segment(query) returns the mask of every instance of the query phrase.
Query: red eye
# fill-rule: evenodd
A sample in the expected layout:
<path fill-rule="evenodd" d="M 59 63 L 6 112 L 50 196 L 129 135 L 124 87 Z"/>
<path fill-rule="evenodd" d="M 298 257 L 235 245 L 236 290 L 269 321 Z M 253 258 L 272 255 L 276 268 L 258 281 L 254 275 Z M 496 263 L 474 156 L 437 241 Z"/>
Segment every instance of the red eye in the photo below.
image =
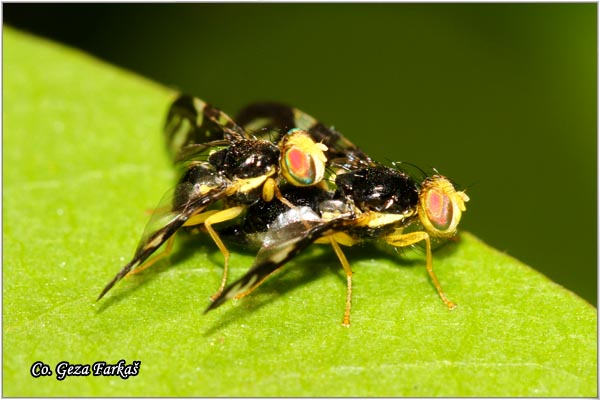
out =
<path fill-rule="evenodd" d="M 418 210 L 419 218 L 425 229 L 431 236 L 438 237 L 449 237 L 454 235 L 461 218 L 462 212 L 466 211 L 465 204 L 469 199 L 467 195 L 461 191 L 456 191 L 451 182 L 444 177 L 439 175 L 435 175 L 426 179 L 422 184 L 420 195 L 420 205 Z"/>
<path fill-rule="evenodd" d="M 446 231 L 450 226 L 452 222 L 453 208 L 449 197 L 445 192 L 436 190 L 431 190 L 426 194 L 425 205 L 425 211 L 430 222 L 435 228 L 441 231 Z"/>
<path fill-rule="evenodd" d="M 284 156 L 284 160 L 286 167 L 287 173 L 292 177 L 294 182 L 303 185 L 310 185 L 314 183 L 315 177 L 315 167 L 311 157 L 307 153 L 296 147 L 287 150 Z"/>
<path fill-rule="evenodd" d="M 317 184 L 322 180 L 325 170 L 326 157 L 323 152 L 327 150 L 327 147 L 320 143 L 315 143 L 307 132 L 299 129 L 293 129 L 283 138 L 280 144 L 282 155 L 280 161 L 281 171 L 284 177 L 292 184 L 298 186 L 308 186 Z"/>

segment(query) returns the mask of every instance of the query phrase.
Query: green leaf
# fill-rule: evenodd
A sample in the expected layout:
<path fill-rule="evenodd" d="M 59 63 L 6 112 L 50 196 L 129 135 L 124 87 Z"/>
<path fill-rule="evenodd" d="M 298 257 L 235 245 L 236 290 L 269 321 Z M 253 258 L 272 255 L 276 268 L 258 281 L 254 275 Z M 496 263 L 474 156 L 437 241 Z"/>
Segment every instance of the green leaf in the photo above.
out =
<path fill-rule="evenodd" d="M 346 288 L 344 275 L 331 249 L 320 245 L 282 269 L 250 296 L 203 315 L 210 294 L 218 288 L 223 257 L 207 238 L 181 239 L 170 259 L 118 284 L 102 302 L 94 302 L 99 292 L 132 254 L 150 211 L 176 179 L 163 149 L 161 130 L 164 114 L 174 94 L 156 84 L 103 63 L 84 54 L 4 28 L 3 267 L 3 384 L 5 396 L 526 396 L 597 396 L 596 309 L 525 265 L 489 247 L 469 233 L 434 253 L 434 266 L 447 295 L 460 306 L 450 312 L 439 299 L 423 267 L 423 255 L 416 252 L 399 257 L 377 252 L 373 247 L 346 250 L 354 271 L 352 327 L 341 327 Z M 142 362 L 137 377 L 70 376 L 59 382 L 54 368 L 60 361 L 90 365 L 100 360 L 115 364 L 120 360 Z M 231 256 L 232 278 L 241 275 L 252 262 L 251 252 L 237 251 Z M 29 371 L 36 360 L 51 366 L 54 375 L 33 378 Z"/>

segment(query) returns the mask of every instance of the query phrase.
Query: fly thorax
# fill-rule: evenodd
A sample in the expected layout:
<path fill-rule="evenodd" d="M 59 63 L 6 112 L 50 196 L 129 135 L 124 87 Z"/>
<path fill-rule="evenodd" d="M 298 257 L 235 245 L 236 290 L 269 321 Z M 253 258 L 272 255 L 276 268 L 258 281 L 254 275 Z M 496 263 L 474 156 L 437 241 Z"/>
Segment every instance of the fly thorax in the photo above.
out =
<path fill-rule="evenodd" d="M 236 142 L 226 149 L 225 153 L 221 161 L 221 167 L 227 177 L 231 179 L 239 179 L 256 178 L 262 176 L 269 176 L 275 173 L 278 167 L 280 151 L 275 144 L 265 140 L 261 140 L 249 139 Z"/>
<path fill-rule="evenodd" d="M 199 162 L 189 166 L 180 180 L 176 188 L 174 195 L 174 206 L 176 207 L 192 199 L 205 195 L 210 191 L 216 188 L 223 188 L 229 183 L 227 179 L 214 168 L 214 166 L 206 162 Z"/>
<path fill-rule="evenodd" d="M 347 198 L 352 198 L 357 206 L 363 211 L 373 211 L 394 214 L 403 214 L 408 211 L 416 208 L 419 201 L 417 183 L 406 174 L 395 169 L 383 166 L 375 166 L 363 168 L 339 175 L 335 178 L 339 194 Z"/>

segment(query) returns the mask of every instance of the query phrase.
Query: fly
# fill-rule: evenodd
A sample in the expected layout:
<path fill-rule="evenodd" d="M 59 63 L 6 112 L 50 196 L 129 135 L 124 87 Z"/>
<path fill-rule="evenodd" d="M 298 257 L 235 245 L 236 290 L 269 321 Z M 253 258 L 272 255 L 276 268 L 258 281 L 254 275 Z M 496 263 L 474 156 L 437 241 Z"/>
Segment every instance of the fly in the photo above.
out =
<path fill-rule="evenodd" d="M 283 181 L 299 187 L 309 187 L 321 183 L 324 178 L 327 146 L 314 141 L 307 132 L 299 128 L 291 129 L 275 141 L 257 138 L 236 123 L 223 112 L 192 96 L 181 95 L 171 104 L 164 128 L 167 145 L 172 161 L 183 171 L 180 180 L 172 191 L 167 192 L 148 223 L 132 259 L 115 276 L 100 293 L 98 301 L 119 281 L 128 274 L 139 272 L 171 252 L 175 232 L 184 227 L 203 226 L 224 256 L 224 270 L 220 288 L 211 298 L 217 298 L 227 282 L 229 252 L 212 225 L 239 218 L 249 205 L 261 200 L 269 202 L 276 198 L 288 207 L 295 206 L 280 195 L 279 186 Z M 166 242 L 165 250 L 150 260 L 151 256 Z"/>

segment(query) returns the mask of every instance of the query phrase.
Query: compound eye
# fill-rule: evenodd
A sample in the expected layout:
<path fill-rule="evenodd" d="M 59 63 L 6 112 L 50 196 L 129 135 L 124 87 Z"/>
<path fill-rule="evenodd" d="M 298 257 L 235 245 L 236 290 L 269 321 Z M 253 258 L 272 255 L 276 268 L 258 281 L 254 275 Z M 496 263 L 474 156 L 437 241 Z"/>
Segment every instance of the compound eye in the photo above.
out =
<path fill-rule="evenodd" d="M 320 143 L 315 143 L 306 131 L 295 129 L 289 132 L 284 138 L 281 145 L 282 149 L 282 154 L 280 162 L 281 170 L 284 177 L 292 184 L 296 186 L 310 186 L 318 183 L 323 179 L 325 168 L 326 158 L 323 152 L 328 148 Z"/>
<path fill-rule="evenodd" d="M 316 171 L 315 164 L 309 154 L 296 147 L 294 147 L 284 152 L 285 166 L 284 170 L 288 173 L 291 183 L 301 186 L 314 184 L 315 182 Z"/>
<path fill-rule="evenodd" d="M 424 180 L 420 196 L 419 217 L 424 227 L 432 236 L 447 237 L 454 235 L 461 218 L 462 214 L 466 209 L 464 203 L 469 200 L 468 196 L 463 192 L 457 192 L 451 182 L 442 176 L 437 175 Z"/>
<path fill-rule="evenodd" d="M 428 220 L 435 229 L 442 232 L 446 232 L 451 226 L 453 218 L 453 206 L 449 197 L 443 190 L 431 189 L 425 194 L 424 205 L 424 209 Z"/>

